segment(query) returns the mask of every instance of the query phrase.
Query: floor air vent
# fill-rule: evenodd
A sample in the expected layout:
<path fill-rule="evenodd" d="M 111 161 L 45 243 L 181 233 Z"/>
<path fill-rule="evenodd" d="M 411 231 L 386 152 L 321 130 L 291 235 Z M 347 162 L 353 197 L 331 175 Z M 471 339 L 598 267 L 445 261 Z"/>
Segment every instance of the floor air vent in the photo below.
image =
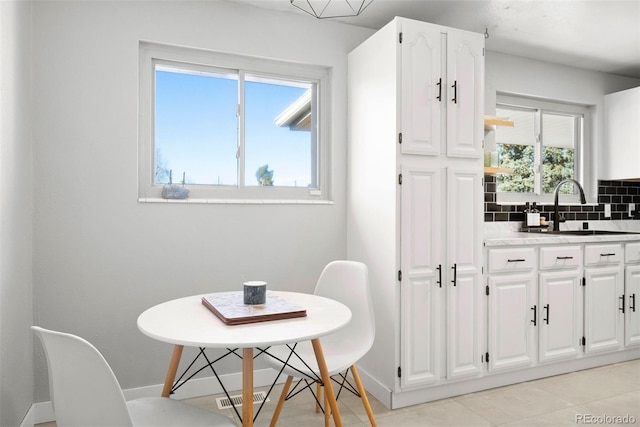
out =
<path fill-rule="evenodd" d="M 216 398 L 218 409 L 225 409 L 232 408 L 233 405 L 238 406 L 242 406 L 243 402 L 242 395 L 233 395 L 228 398 L 226 397 Z M 267 403 L 269 400 L 266 396 L 266 392 L 262 391 L 258 392 L 253 392 L 253 403 L 256 404 L 262 403 L 266 399 Z"/>

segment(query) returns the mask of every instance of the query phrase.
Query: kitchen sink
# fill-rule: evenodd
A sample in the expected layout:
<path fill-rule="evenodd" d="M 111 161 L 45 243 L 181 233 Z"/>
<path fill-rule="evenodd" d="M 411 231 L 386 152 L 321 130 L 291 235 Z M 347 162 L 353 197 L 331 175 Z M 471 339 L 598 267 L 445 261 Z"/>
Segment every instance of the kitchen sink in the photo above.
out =
<path fill-rule="evenodd" d="M 570 235 L 582 236 L 599 235 L 613 235 L 636 234 L 640 234 L 639 232 L 618 231 L 608 230 L 592 230 L 586 229 L 588 230 L 570 230 L 550 231 L 546 232 L 549 234 Z"/>

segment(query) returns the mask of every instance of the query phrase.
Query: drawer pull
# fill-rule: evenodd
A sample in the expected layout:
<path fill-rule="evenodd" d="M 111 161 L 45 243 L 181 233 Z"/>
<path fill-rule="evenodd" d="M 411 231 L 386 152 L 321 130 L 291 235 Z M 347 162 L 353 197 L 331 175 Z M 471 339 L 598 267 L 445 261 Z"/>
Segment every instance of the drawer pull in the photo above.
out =
<path fill-rule="evenodd" d="M 572 256 L 556 256 L 557 260 L 567 260 L 575 258 Z"/>
<path fill-rule="evenodd" d="M 630 302 L 633 304 L 630 304 L 630 308 L 634 313 L 636 310 L 636 304 L 635 299 L 636 295 L 635 293 L 630 296 Z"/>
<path fill-rule="evenodd" d="M 510 263 L 515 262 L 524 262 L 527 260 L 525 259 L 509 259 L 506 261 Z"/>
<path fill-rule="evenodd" d="M 615 256 L 617 254 L 615 253 L 603 253 L 605 254 L 600 254 L 601 257 Z"/>
<path fill-rule="evenodd" d="M 623 315 L 625 312 L 625 296 L 624 294 L 618 298 L 622 301 L 621 307 L 619 307 L 619 309 L 622 313 Z"/>
<path fill-rule="evenodd" d="M 438 272 L 438 279 L 437 283 L 441 289 L 442 285 L 442 267 L 440 263 L 437 268 Z"/>

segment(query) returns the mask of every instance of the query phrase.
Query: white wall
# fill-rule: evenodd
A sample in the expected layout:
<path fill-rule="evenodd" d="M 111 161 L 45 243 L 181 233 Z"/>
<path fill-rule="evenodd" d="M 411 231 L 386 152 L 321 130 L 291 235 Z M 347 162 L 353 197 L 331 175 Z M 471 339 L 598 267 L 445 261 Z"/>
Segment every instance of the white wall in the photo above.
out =
<path fill-rule="evenodd" d="M 33 394 L 33 338 L 29 329 L 32 319 L 32 170 L 30 91 L 31 29 L 30 21 L 31 1 L 12 2 L 0 0 L 0 426 L 18 426 L 31 405 Z"/>
<path fill-rule="evenodd" d="M 78 334 L 92 342 L 104 353 L 124 389 L 162 383 L 172 348 L 143 336 L 136 328 L 136 317 L 148 307 L 173 298 L 199 293 L 237 289 L 243 276 L 268 280 L 271 288 L 311 292 L 325 263 L 346 256 L 346 141 L 346 54 L 372 31 L 290 14 L 276 14 L 224 2 L 144 1 L 51 1 L 34 3 L 34 90 L 35 122 L 34 171 L 35 194 L 34 237 L 34 323 Z M 323 65 L 333 67 L 332 120 L 333 205 L 173 205 L 137 203 L 137 144 L 138 40 L 173 44 Z M 46 366 L 39 358 L 36 364 L 35 402 L 48 400 Z M 239 363 L 224 369 L 239 372 Z"/>

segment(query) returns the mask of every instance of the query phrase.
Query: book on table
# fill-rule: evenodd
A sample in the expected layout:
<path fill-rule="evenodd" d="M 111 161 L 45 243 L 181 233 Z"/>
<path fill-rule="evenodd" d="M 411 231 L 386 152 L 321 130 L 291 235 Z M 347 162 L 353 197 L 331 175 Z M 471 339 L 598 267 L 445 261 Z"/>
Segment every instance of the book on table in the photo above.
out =
<path fill-rule="evenodd" d="M 304 317 L 306 316 L 306 309 L 279 296 L 273 295 L 271 292 L 267 291 L 265 304 L 248 305 L 244 303 L 244 296 L 242 291 L 237 292 L 221 292 L 208 295 L 202 297 L 202 304 L 215 314 L 222 321 L 228 325 L 235 325 L 268 321 Z"/>

